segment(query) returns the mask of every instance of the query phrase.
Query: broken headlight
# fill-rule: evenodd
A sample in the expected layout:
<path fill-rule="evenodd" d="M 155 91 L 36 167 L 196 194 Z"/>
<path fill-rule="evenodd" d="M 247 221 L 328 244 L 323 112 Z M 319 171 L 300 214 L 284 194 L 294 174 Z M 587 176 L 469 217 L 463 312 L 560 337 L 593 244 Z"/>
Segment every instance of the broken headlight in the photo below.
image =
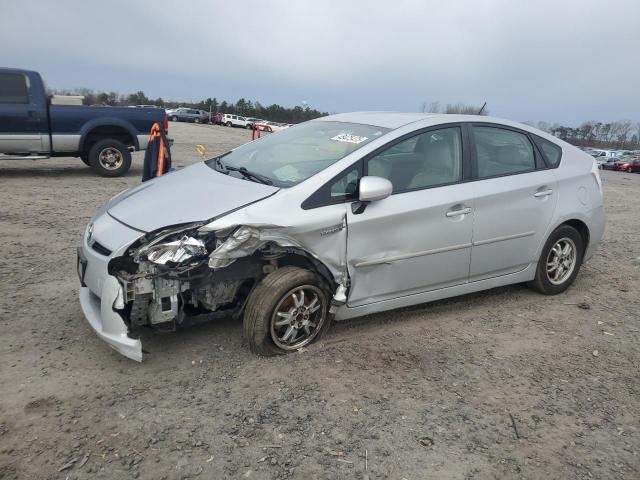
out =
<path fill-rule="evenodd" d="M 164 265 L 170 262 L 177 264 L 196 258 L 205 256 L 208 253 L 205 245 L 201 240 L 186 235 L 178 240 L 165 243 L 160 243 L 147 248 L 145 252 L 146 259 L 156 264 Z"/>

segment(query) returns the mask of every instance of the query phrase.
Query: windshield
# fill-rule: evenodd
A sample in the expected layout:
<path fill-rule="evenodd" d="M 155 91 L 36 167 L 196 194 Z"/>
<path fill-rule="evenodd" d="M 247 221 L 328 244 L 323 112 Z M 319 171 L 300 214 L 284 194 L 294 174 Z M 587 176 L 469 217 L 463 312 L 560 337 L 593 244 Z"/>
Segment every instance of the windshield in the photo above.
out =
<path fill-rule="evenodd" d="M 349 154 L 386 133 L 390 129 L 368 125 L 328 121 L 312 121 L 282 130 L 241 146 L 217 159 L 211 159 L 206 162 L 211 168 L 218 169 L 229 167 L 236 169 L 240 168 L 270 179 L 274 186 L 291 187 L 303 181 L 345 157 Z"/>

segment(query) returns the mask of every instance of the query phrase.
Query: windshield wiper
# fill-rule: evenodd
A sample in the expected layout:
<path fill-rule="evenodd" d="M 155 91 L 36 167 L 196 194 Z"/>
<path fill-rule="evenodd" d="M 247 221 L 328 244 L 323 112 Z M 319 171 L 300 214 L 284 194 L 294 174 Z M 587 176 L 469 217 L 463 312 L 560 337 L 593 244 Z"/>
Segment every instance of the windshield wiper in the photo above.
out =
<path fill-rule="evenodd" d="M 244 178 L 251 179 L 260 183 L 268 185 L 273 185 L 273 181 L 269 178 L 260 174 L 250 171 L 244 167 L 237 167 L 224 165 L 220 159 L 216 157 L 215 162 L 218 166 L 227 171 L 232 171 L 240 173 Z"/>

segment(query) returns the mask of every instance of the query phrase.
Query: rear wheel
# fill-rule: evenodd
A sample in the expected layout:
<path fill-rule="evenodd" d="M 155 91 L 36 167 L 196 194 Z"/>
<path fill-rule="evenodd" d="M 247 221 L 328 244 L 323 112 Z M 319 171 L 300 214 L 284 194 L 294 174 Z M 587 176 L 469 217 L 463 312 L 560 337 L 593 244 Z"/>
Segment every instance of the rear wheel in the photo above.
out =
<path fill-rule="evenodd" d="M 233 126 L 232 125 L 232 124 L 229 120 L 227 123 L 226 121 L 226 126 L 229 127 Z"/>
<path fill-rule="evenodd" d="M 197 117 L 194 121 L 194 123 L 199 123 L 197 124 L 201 123 L 200 119 L 198 118 Z"/>
<path fill-rule="evenodd" d="M 91 148 L 88 157 L 91 168 L 98 174 L 105 177 L 115 177 L 124 175 L 129 169 L 131 165 L 131 154 L 127 146 L 123 143 L 114 139 L 107 139 L 96 142 Z"/>
<path fill-rule="evenodd" d="M 580 233 L 574 228 L 568 225 L 562 225 L 553 232 L 547 241 L 543 249 L 537 266 L 536 275 L 533 281 L 528 283 L 530 287 L 539 292 L 548 295 L 552 295 L 564 292 L 573 282 L 579 271 L 583 259 L 584 243 Z"/>
<path fill-rule="evenodd" d="M 243 323 L 244 335 L 252 352 L 266 356 L 271 356 L 295 351 L 315 341 L 329 328 L 331 321 L 329 311 L 329 295 L 323 282 L 315 273 L 301 268 L 288 266 L 279 269 L 268 275 L 259 283 L 251 294 L 247 303 Z"/>

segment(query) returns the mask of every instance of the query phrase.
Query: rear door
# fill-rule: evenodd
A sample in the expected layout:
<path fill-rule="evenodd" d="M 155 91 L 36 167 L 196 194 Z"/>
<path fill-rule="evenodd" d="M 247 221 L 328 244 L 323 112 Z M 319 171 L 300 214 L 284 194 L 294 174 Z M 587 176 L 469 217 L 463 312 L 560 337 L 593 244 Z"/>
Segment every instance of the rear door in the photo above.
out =
<path fill-rule="evenodd" d="M 536 255 L 538 248 L 544 240 L 557 204 L 558 192 L 555 170 L 547 167 L 542 157 L 526 132 L 492 124 L 475 124 L 470 129 L 474 173 L 473 190 L 475 210 L 470 272 L 470 282 L 516 272 L 525 268 L 529 263 L 537 261 Z"/>
<path fill-rule="evenodd" d="M 48 130 L 46 118 L 46 105 L 39 105 L 34 97 L 29 93 L 30 83 L 28 76 L 23 73 L 0 72 L 0 153 L 36 153 L 48 151 Z"/>

